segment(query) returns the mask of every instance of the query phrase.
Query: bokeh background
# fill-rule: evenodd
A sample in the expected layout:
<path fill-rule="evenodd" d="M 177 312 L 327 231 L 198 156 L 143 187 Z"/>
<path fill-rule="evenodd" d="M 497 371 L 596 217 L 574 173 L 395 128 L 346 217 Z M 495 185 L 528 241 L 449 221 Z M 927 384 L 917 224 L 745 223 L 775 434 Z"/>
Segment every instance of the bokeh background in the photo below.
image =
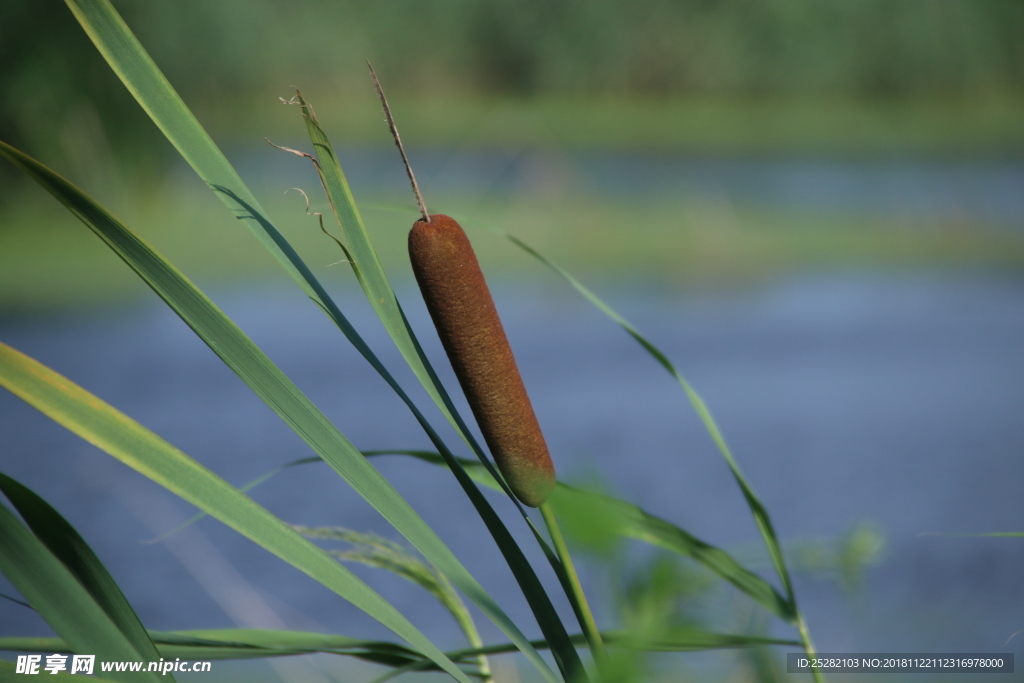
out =
<path fill-rule="evenodd" d="M 409 203 L 363 62 L 372 59 L 385 83 L 429 198 L 437 210 L 470 212 L 526 232 L 571 265 L 613 275 L 642 273 L 673 284 L 754 278 L 804 267 L 931 264 L 1016 266 L 1022 258 L 1016 230 L 1021 210 L 1019 185 L 1024 48 L 1018 38 L 1024 11 L 1014 0 L 874 2 L 713 2 L 649 0 L 635 6 L 612 2 L 560 3 L 451 0 L 444 2 L 183 2 L 125 3 L 119 8 L 190 106 L 253 182 L 266 181 L 269 189 L 299 184 L 294 169 L 303 164 L 261 145 L 263 136 L 282 144 L 302 142 L 296 111 L 277 102 L 301 86 L 349 160 L 349 175 L 366 203 Z M 60 3 L 9 2 L 2 10 L 2 138 L 28 149 L 109 202 L 141 229 L 158 232 L 177 255 L 207 272 L 246 274 L 261 270 L 250 252 L 206 262 L 190 245 L 225 219 L 203 206 L 183 215 L 180 198 L 196 186 L 186 174 L 171 174 L 175 156 Z M 40 231 L 40 201 L 5 167 L 1 304 L 9 310 L 120 291 L 122 285 L 97 276 L 75 238 L 57 224 Z M 54 276 L 35 276 L 42 264 L 82 276 L 71 292 Z M 274 215 L 304 227 L 294 194 Z"/>
<path fill-rule="evenodd" d="M 312 212 L 329 210 L 308 163 L 263 141 L 308 150 L 298 110 L 280 103 L 301 87 L 332 138 L 377 245 L 421 331 L 430 331 L 411 284 L 403 244 L 415 207 L 365 68 L 369 58 L 381 77 L 430 209 L 459 217 L 478 247 L 564 477 L 601 485 L 759 563 L 755 533 L 721 461 L 675 388 L 632 342 L 549 273 L 487 228 L 508 229 L 581 277 L 649 333 L 703 392 L 793 552 L 813 631 L 822 649 L 836 651 L 1018 651 L 1024 624 L 1022 540 L 921 535 L 1022 530 L 1024 278 L 1024 5 L 1014 0 L 803 1 L 674 0 L 542 2 L 538 0 L 121 2 L 115 5 L 289 238 L 383 349 L 336 248 L 321 235 L 294 186 L 309 193 Z M 61 2 L 13 0 L 0 5 L 0 138 L 28 151 L 90 192 L 212 293 L 295 376 L 360 447 L 415 447 L 424 441 L 397 406 L 180 159 L 115 77 Z M 0 166 L 0 335 L 118 406 L 239 484 L 305 452 L 90 233 L 7 164 Z M 270 617 L 209 598 L 243 576 L 288 625 L 372 633 L 374 629 L 215 525 L 198 526 L 240 574 L 231 578 L 162 545 L 139 546 L 189 510 L 5 396 L 0 396 L 0 464 L 62 509 L 108 560 L 147 623 L 158 629 L 254 624 Z M 294 473 L 256 497 L 290 521 L 387 530 L 321 473 Z M 451 484 L 405 462 L 381 465 L 456 547 L 473 556 L 477 531 L 441 514 L 422 481 L 443 490 Z M 679 614 L 732 630 L 751 627 L 751 617 L 680 564 L 677 579 L 691 588 Z M 735 656 L 668 664 L 734 680 L 766 671 Z M 45 632 L 20 606 L 0 604 L 2 633 Z M 657 558 L 629 545 L 621 572 L 643 587 Z M 423 610 L 413 591 L 370 572 L 365 575 Z M 621 593 L 608 589 L 604 615 L 612 623 Z M 148 519 L 136 492 L 162 502 Z M 614 583 L 594 563 L 595 586 Z M 484 576 L 501 567 L 477 558 Z"/>

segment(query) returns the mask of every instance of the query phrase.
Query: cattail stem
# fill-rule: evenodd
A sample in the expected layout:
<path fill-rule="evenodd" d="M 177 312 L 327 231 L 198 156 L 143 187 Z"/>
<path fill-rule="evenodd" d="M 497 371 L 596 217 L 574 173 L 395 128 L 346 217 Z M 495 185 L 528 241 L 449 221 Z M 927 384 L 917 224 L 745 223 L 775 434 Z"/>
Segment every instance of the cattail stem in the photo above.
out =
<path fill-rule="evenodd" d="M 545 502 L 540 509 L 555 551 L 560 559 L 567 584 L 566 591 L 595 661 L 599 669 L 606 663 L 608 655 L 599 630 L 577 574 L 570 554 L 550 504 Z"/>
<path fill-rule="evenodd" d="M 808 658 L 813 661 L 817 658 L 816 650 L 811 640 L 809 631 L 804 620 L 803 614 L 798 613 L 797 626 L 801 641 Z M 818 667 L 812 666 L 812 675 L 815 683 L 825 683 L 823 675 Z"/>

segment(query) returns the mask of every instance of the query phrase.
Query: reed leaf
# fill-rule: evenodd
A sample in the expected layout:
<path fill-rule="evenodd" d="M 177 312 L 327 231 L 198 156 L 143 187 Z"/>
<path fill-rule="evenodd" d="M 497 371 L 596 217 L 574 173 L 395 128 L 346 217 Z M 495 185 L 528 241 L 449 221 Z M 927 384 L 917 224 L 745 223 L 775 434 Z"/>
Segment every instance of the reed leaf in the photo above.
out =
<path fill-rule="evenodd" d="M 197 656 L 204 653 L 203 659 L 232 659 L 314 653 L 349 655 L 353 652 L 375 653 L 400 659 L 421 661 L 426 668 L 436 666 L 418 653 L 403 646 L 387 642 L 354 639 L 336 635 L 296 631 L 228 628 L 224 629 L 198 629 L 166 632 L 150 631 L 150 636 L 164 657 L 169 653 L 194 652 Z M 799 646 L 799 641 L 741 634 L 724 634 L 693 627 L 671 627 L 655 638 L 642 641 L 626 631 L 603 631 L 602 636 L 610 645 L 660 651 L 687 651 L 767 645 Z M 0 637 L 0 650 L 31 652 L 69 652 L 67 645 L 61 638 Z M 518 651 L 518 646 L 510 642 L 481 647 L 452 650 L 447 653 L 452 661 L 463 662 L 481 655 L 509 654 Z M 542 639 L 530 641 L 537 649 L 548 649 L 548 642 Z M 575 634 L 569 637 L 575 644 L 586 644 L 584 634 Z"/>
<path fill-rule="evenodd" d="M 331 555 L 343 561 L 354 562 L 389 571 L 421 587 L 435 597 L 449 612 L 466 635 L 472 646 L 483 646 L 471 615 L 452 585 L 443 574 L 401 545 L 376 534 L 360 532 L 340 527 L 311 527 L 292 525 L 296 530 L 307 538 L 342 542 L 352 546 L 346 550 L 327 550 Z"/>
<path fill-rule="evenodd" d="M 344 240 L 342 244 L 354 273 L 367 299 L 401 354 L 436 404 L 455 429 L 484 460 L 483 452 L 459 415 L 429 361 L 423 352 L 403 312 L 370 238 L 333 146 L 320 124 L 311 105 L 297 91 L 296 102 L 301 108 L 306 128 L 316 156 L 288 150 L 309 158 L 313 162 L 321 181 Z"/>
<path fill-rule="evenodd" d="M 657 638 L 637 639 L 635 634 L 623 631 L 601 631 L 602 641 L 613 647 L 652 652 L 685 652 L 768 646 L 801 646 L 800 641 L 739 634 L 723 634 L 693 627 L 672 627 L 662 632 Z M 517 649 L 513 643 L 448 652 L 454 660 L 459 661 L 481 655 L 495 655 L 513 652 Z M 430 662 L 411 663 L 376 679 L 374 683 L 385 681 L 407 672 L 434 670 L 434 665 Z M 588 642 L 584 633 L 571 636 L 573 643 L 582 644 Z M 546 641 L 534 641 L 534 645 L 539 648 L 547 647 Z"/>
<path fill-rule="evenodd" d="M 705 542 L 674 524 L 647 512 L 640 507 L 611 496 L 574 487 L 559 481 L 551 500 L 554 511 L 561 516 L 576 506 L 600 507 L 612 523 L 609 528 L 614 533 L 658 546 L 696 561 L 749 596 L 775 615 L 787 621 L 793 621 L 792 605 L 765 580 L 744 567 L 724 550 Z M 363 451 L 364 456 L 404 455 L 438 466 L 446 466 L 446 462 L 438 453 L 421 450 L 390 449 Z M 480 464 L 472 460 L 459 457 L 459 463 L 471 477 L 491 489 L 500 490 L 500 486 Z M 318 458 L 303 458 L 285 464 L 243 485 L 239 490 L 248 490 L 290 467 L 318 462 Z M 204 515 L 199 514 L 182 525 L 194 523 Z"/>
<path fill-rule="evenodd" d="M 390 629 L 462 682 L 467 680 L 449 659 L 394 607 L 331 557 L 278 518 L 167 442 L 88 392 L 48 368 L 0 342 L 0 384 L 60 424 L 185 500 L 205 511 L 321 583 Z"/>
<path fill-rule="evenodd" d="M 109 661 L 141 661 L 145 659 L 65 565 L 24 525 L 5 506 L 0 503 L 0 571 L 53 629 L 68 645 L 70 651 L 80 654 L 94 654 L 97 659 Z M 160 677 L 154 673 L 111 672 L 111 678 L 120 681 L 159 681 Z M 0 346 L 0 355 L 4 347 Z"/>
<path fill-rule="evenodd" d="M 28 527 L 46 547 L 68 570 L 89 594 L 135 650 L 147 661 L 156 661 L 159 656 L 143 625 L 112 577 L 99 559 L 85 541 L 64 517 L 33 491 L 0 472 L 0 489 L 21 516 Z"/>
<path fill-rule="evenodd" d="M 650 543 L 695 560 L 752 598 L 764 607 L 786 621 L 792 621 L 795 617 L 792 604 L 762 578 L 745 568 L 725 551 L 703 541 L 672 523 L 648 513 L 638 506 L 607 495 L 574 487 L 558 481 L 551 503 L 557 515 L 564 516 L 568 510 L 582 505 L 600 507 L 614 522 L 610 529 L 623 536 Z M 365 451 L 367 457 L 383 455 L 404 455 L 437 465 L 444 465 L 443 459 L 438 454 L 420 450 Z M 459 459 L 462 466 L 481 483 L 497 491 L 498 485 L 479 464 L 467 459 Z"/>
<path fill-rule="evenodd" d="M 679 383 L 710 436 L 725 460 L 747 503 L 784 588 L 786 599 L 790 604 L 791 622 L 799 617 L 795 604 L 795 597 L 790 576 L 776 532 L 766 509 L 743 474 L 704 400 L 681 374 L 665 354 L 646 338 L 630 323 L 567 271 L 513 235 L 496 229 L 514 244 L 561 276 L 589 301 L 618 324 Z"/>
<path fill-rule="evenodd" d="M 383 641 L 363 640 L 328 634 L 279 630 L 230 628 L 226 629 L 202 629 L 168 632 L 150 631 L 149 635 L 159 651 L 159 656 L 168 659 L 179 658 L 189 660 L 230 660 L 290 656 L 317 653 L 326 653 L 352 657 L 388 666 L 399 667 L 415 662 L 433 663 L 418 652 L 401 645 Z M 0 650 L 28 652 L 70 652 L 67 644 L 62 638 L 29 638 L 7 637 L 0 639 Z"/>

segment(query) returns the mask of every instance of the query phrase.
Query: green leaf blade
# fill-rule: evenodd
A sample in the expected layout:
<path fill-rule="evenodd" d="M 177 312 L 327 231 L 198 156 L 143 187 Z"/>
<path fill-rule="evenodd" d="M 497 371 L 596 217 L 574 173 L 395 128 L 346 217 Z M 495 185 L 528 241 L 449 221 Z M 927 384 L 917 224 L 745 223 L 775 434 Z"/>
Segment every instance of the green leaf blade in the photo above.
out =
<path fill-rule="evenodd" d="M 595 306 L 618 324 L 636 341 L 679 383 L 710 436 L 725 460 L 746 501 L 784 588 L 787 602 L 792 606 L 788 611 L 792 616 L 789 620 L 795 623 L 799 618 L 790 574 L 785 562 L 780 543 L 767 510 L 750 485 L 732 454 L 717 424 L 703 399 L 675 367 L 665 354 L 646 338 L 630 323 L 566 270 L 541 254 L 518 238 L 504 231 L 496 230 L 510 241 L 559 275 Z"/>
<path fill-rule="evenodd" d="M 435 661 L 445 670 L 467 683 L 455 665 L 395 608 L 327 554 L 257 503 L 133 420 L 53 371 L 0 342 L 0 384 L 62 425 L 180 497 L 203 510 L 318 581 L 377 620 Z"/>
<path fill-rule="evenodd" d="M 724 550 L 705 542 L 674 524 L 647 512 L 640 507 L 612 496 L 577 488 L 559 481 L 550 502 L 557 516 L 565 516 L 568 510 L 580 504 L 601 506 L 615 522 L 613 529 L 618 534 L 658 546 L 696 561 L 752 598 L 764 607 L 788 622 L 794 618 L 792 605 L 765 580 L 744 567 Z M 419 450 L 382 450 L 363 452 L 368 457 L 391 455 L 402 455 L 440 466 L 445 466 L 443 458 L 437 453 Z M 479 463 L 460 457 L 459 462 L 470 476 L 483 485 L 496 490 L 501 488 Z M 279 471 L 299 461 L 294 461 L 274 471 Z"/>
<path fill-rule="evenodd" d="M 65 0 L 68 6 L 99 51 L 137 101 L 184 159 L 195 169 L 206 184 L 217 191 L 217 195 L 269 250 L 294 279 L 306 288 L 303 276 L 296 264 L 297 255 L 286 253 L 275 238 L 277 233 L 254 197 L 237 173 L 193 115 L 141 44 L 108 0 Z"/>
<path fill-rule="evenodd" d="M 170 659 L 178 658 L 190 660 L 236 660 L 322 653 L 353 657 L 392 667 L 404 666 L 414 662 L 437 666 L 420 653 L 407 647 L 384 641 L 363 640 L 330 634 L 264 629 L 227 628 L 223 629 L 199 629 L 168 632 L 150 631 L 149 635 L 159 650 L 159 657 Z M 48 653 L 71 652 L 68 644 L 60 638 L 41 638 L 7 637 L 0 639 L 0 650 Z"/>
<path fill-rule="evenodd" d="M 65 518 L 38 495 L 12 478 L 0 473 L 0 489 L 12 504 L 35 535 L 47 548 L 73 575 L 136 651 L 147 661 L 156 661 L 159 656 L 143 625 L 112 577 L 89 546 Z"/>
<path fill-rule="evenodd" d="M 311 106 L 298 92 L 297 101 L 302 109 L 306 129 L 316 153 L 313 161 L 345 241 L 346 252 L 351 256 L 353 270 L 365 295 L 401 354 L 436 404 L 452 425 L 468 443 L 473 438 L 461 419 L 415 338 L 401 309 L 396 296 L 372 243 L 333 146 L 318 121 Z M 473 441 L 471 445 L 478 454 L 483 452 Z"/>
<path fill-rule="evenodd" d="M 0 504 L 0 570 L 75 653 L 95 655 L 99 660 L 114 661 L 144 661 L 144 657 L 140 654 L 68 569 L 46 547 L 31 531 L 18 521 L 5 505 Z M 112 679 L 124 681 L 159 681 L 159 676 L 147 673 L 111 673 Z"/>

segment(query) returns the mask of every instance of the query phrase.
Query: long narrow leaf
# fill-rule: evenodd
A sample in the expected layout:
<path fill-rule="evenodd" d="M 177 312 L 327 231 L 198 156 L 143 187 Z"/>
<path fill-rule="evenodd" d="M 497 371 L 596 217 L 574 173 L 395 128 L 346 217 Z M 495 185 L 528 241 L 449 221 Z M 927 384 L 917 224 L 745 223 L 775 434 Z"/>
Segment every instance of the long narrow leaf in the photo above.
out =
<path fill-rule="evenodd" d="M 274 257 L 300 287 L 336 325 L 378 371 L 386 375 L 386 370 L 293 248 L 274 225 L 253 195 L 223 154 L 184 103 L 108 0 L 66 0 L 70 9 L 108 63 L 146 112 L 202 180 Z"/>
<path fill-rule="evenodd" d="M 404 314 L 371 241 L 333 146 L 319 123 L 312 107 L 297 93 L 297 103 L 301 107 L 307 131 L 315 151 L 316 156 L 306 155 L 313 161 L 345 241 L 345 248 L 355 275 L 368 300 L 401 354 L 431 397 L 448 420 L 486 465 L 491 464 L 462 419 L 419 344 Z M 489 466 L 497 480 L 502 480 L 494 467 Z M 510 498 L 516 499 L 509 490 Z"/>
<path fill-rule="evenodd" d="M 792 621 L 795 617 L 791 603 L 782 596 L 766 581 L 741 565 L 725 551 L 701 540 L 670 522 L 650 514 L 639 507 L 612 497 L 562 484 L 558 486 L 551 502 L 557 514 L 564 515 L 570 510 L 582 503 L 588 506 L 600 505 L 603 513 L 615 520 L 618 531 L 623 535 L 655 545 L 695 560 L 752 598 L 764 607 L 786 621 Z"/>
<path fill-rule="evenodd" d="M 416 651 L 390 642 L 355 639 L 336 635 L 294 631 L 231 628 L 176 631 L 172 632 L 150 631 L 149 635 L 159 651 L 158 657 L 198 660 L 230 660 L 289 656 L 316 653 L 327 653 L 353 657 L 393 667 L 402 666 L 415 662 L 423 662 L 437 666 Z M 67 644 L 62 638 L 0 637 L 0 650 L 31 652 L 71 652 Z"/>
<path fill-rule="evenodd" d="M 177 495 L 208 513 L 323 584 L 386 626 L 459 680 L 467 681 L 455 665 L 393 606 L 330 556 L 271 513 L 156 435 L 64 377 L 6 345 L 0 342 L 0 384 L 60 424 Z"/>
<path fill-rule="evenodd" d="M 379 657 L 390 657 L 396 661 L 425 659 L 421 653 L 401 645 L 384 641 L 357 639 L 330 634 L 296 631 L 234 628 L 230 629 L 195 629 L 171 632 L 161 632 L 154 634 L 154 641 L 162 645 L 184 645 L 190 642 L 212 646 L 229 644 L 238 647 L 260 648 L 267 651 L 284 650 L 346 654 L 357 651 L 374 654 Z"/>
<path fill-rule="evenodd" d="M 581 489 L 559 482 L 551 499 L 555 512 L 561 516 L 574 507 L 587 506 L 599 506 L 615 522 L 612 530 L 621 535 L 656 545 L 681 555 L 692 558 L 755 600 L 764 607 L 786 621 L 795 619 L 791 603 L 778 593 L 768 582 L 745 568 L 725 551 L 703 541 L 670 522 L 650 514 L 637 506 L 613 497 Z M 439 454 L 417 450 L 365 451 L 367 457 L 382 455 L 406 455 L 437 465 L 445 466 Z M 460 458 L 460 463 L 474 479 L 495 490 L 501 488 L 477 462 Z"/>
<path fill-rule="evenodd" d="M 114 580 L 90 547 L 71 525 L 57 511 L 38 495 L 12 478 L 0 473 L 0 489 L 16 509 L 29 528 L 57 559 L 61 561 L 139 654 L 148 662 L 159 659 L 156 649 L 142 624 Z"/>
<path fill-rule="evenodd" d="M 670 374 L 678 381 L 715 444 L 726 461 L 734 478 L 739 486 L 757 525 L 782 584 L 795 619 L 798 614 L 790 575 L 774 528 L 766 509 L 741 471 L 715 421 L 703 399 L 675 367 L 665 354 L 642 335 L 635 327 L 564 269 L 548 259 L 513 235 L 499 230 L 505 237 L 565 279 L 580 293 L 600 310 L 617 323 L 636 341 Z"/>
<path fill-rule="evenodd" d="M 233 660 L 260 659 L 322 653 L 351 657 L 391 667 L 405 666 L 411 663 L 426 663 L 436 668 L 434 663 L 423 657 L 405 655 L 380 648 L 370 641 L 354 641 L 349 645 L 340 645 L 336 648 L 312 646 L 308 648 L 264 647 L 229 641 L 222 642 L 212 641 L 202 643 L 186 636 L 189 632 L 168 635 L 168 642 L 163 642 L 157 632 L 150 632 L 156 642 L 160 657 L 165 659 L 202 660 Z M 28 638 L 10 637 L 0 639 L 0 650 L 27 652 L 52 653 L 70 652 L 66 643 L 58 638 Z"/>
<path fill-rule="evenodd" d="M 315 653 L 324 653 L 351 656 L 391 666 L 417 665 L 422 669 L 436 668 L 435 664 L 409 649 L 392 643 L 354 639 L 330 634 L 290 631 L 230 628 L 174 631 L 170 632 L 150 631 L 150 635 L 163 657 L 176 656 L 185 659 L 243 659 Z M 688 651 L 769 645 L 799 646 L 798 641 L 740 634 L 723 634 L 693 627 L 672 627 L 651 640 L 639 641 L 627 632 L 614 631 L 602 632 L 602 636 L 610 645 L 660 651 Z M 28 638 L 0 637 L 0 650 L 31 652 L 70 652 L 67 645 L 61 638 Z M 448 652 L 449 659 L 459 662 L 467 662 L 479 655 L 513 654 L 519 647 L 511 642 L 477 648 L 466 648 Z M 535 640 L 530 642 L 536 649 L 549 649 L 549 644 L 544 640 Z M 586 644 L 584 634 L 574 634 L 570 638 L 575 644 Z"/>
<path fill-rule="evenodd" d="M 693 627 L 675 627 L 666 630 L 655 639 L 637 640 L 634 634 L 617 631 L 601 632 L 601 638 L 608 646 L 655 652 L 686 652 L 779 645 L 794 647 L 802 644 L 798 641 L 737 634 L 723 634 Z M 480 655 L 494 655 L 513 652 L 517 649 L 513 643 L 453 651 L 448 653 L 456 662 Z M 406 672 L 433 670 L 432 662 L 414 662 L 374 680 L 374 683 L 383 682 Z M 584 644 L 588 641 L 583 633 L 571 636 L 572 643 Z M 546 641 L 534 641 L 534 645 L 539 648 L 547 647 Z"/>
<path fill-rule="evenodd" d="M 107 62 L 154 122 L 183 157 L 234 214 L 261 242 L 296 282 L 315 300 L 326 308 L 328 297 L 302 261 L 273 225 L 240 177 L 190 111 L 108 0 L 66 0 L 68 6 Z"/>
<path fill-rule="evenodd" d="M 114 661 L 144 661 L 144 657 L 139 653 L 61 561 L 54 556 L 39 539 L 10 512 L 5 505 L 0 504 L 0 570 L 66 643 L 71 651 L 80 654 L 94 654 L 99 659 Z M 151 673 L 111 674 L 114 679 L 126 681 L 158 681 L 159 677 Z"/>
<path fill-rule="evenodd" d="M 30 157 L 0 141 L 0 151 L 50 192 L 89 227 L 153 289 L 239 377 L 393 526 L 436 566 L 514 642 L 521 642 L 528 656 L 532 649 L 523 634 L 427 524 L 351 443 L 223 312 L 175 268 L 101 206 L 72 184 Z M 536 663 L 554 681 L 554 674 L 537 654 Z M 423 652 L 440 653 L 415 642 Z"/>
<path fill-rule="evenodd" d="M 631 634 L 611 632 L 606 636 L 611 643 L 637 647 L 644 650 L 669 652 L 692 651 L 770 645 L 801 646 L 799 641 L 735 634 L 725 634 L 708 631 L 694 627 L 675 627 L 667 629 L 656 638 L 640 642 L 633 642 Z"/>
<path fill-rule="evenodd" d="M 567 510 L 584 505 L 588 507 L 599 506 L 614 522 L 610 531 L 631 538 L 656 545 L 696 561 L 752 598 L 764 607 L 786 621 L 793 621 L 792 605 L 765 580 L 744 567 L 725 551 L 707 543 L 668 521 L 648 513 L 640 507 L 610 496 L 570 486 L 558 481 L 551 501 L 557 515 L 564 516 Z M 444 467 L 447 462 L 438 454 L 430 451 L 389 449 L 363 452 L 364 456 L 404 455 L 432 464 Z M 458 462 L 466 472 L 478 482 L 494 490 L 500 490 L 500 486 L 478 462 L 460 457 Z M 299 465 L 320 462 L 318 458 L 303 458 L 285 464 L 243 485 L 240 490 L 248 490 L 285 469 Z M 192 524 L 203 516 L 197 515 L 182 525 Z"/>
<path fill-rule="evenodd" d="M 657 638 L 639 642 L 632 633 L 620 631 L 601 631 L 602 638 L 608 645 L 640 649 L 662 651 L 689 651 L 767 645 L 800 646 L 800 641 L 736 634 L 724 634 L 708 631 L 694 627 L 674 627 L 667 630 Z M 476 649 L 466 649 L 448 652 L 457 662 L 479 654 L 491 655 L 515 652 L 515 646 L 509 643 Z M 582 633 L 571 636 L 574 643 L 586 643 L 586 637 Z M 537 647 L 546 647 L 545 641 L 533 641 Z"/>
<path fill-rule="evenodd" d="M 305 464 L 320 463 L 324 463 L 323 459 L 318 456 L 299 459 L 289 462 L 262 475 L 238 488 L 239 491 L 246 492 L 273 477 L 280 472 L 291 467 Z M 148 544 L 153 544 L 161 542 L 207 516 L 205 512 L 199 512 L 167 531 L 152 539 L 147 540 L 142 542 Z"/>

